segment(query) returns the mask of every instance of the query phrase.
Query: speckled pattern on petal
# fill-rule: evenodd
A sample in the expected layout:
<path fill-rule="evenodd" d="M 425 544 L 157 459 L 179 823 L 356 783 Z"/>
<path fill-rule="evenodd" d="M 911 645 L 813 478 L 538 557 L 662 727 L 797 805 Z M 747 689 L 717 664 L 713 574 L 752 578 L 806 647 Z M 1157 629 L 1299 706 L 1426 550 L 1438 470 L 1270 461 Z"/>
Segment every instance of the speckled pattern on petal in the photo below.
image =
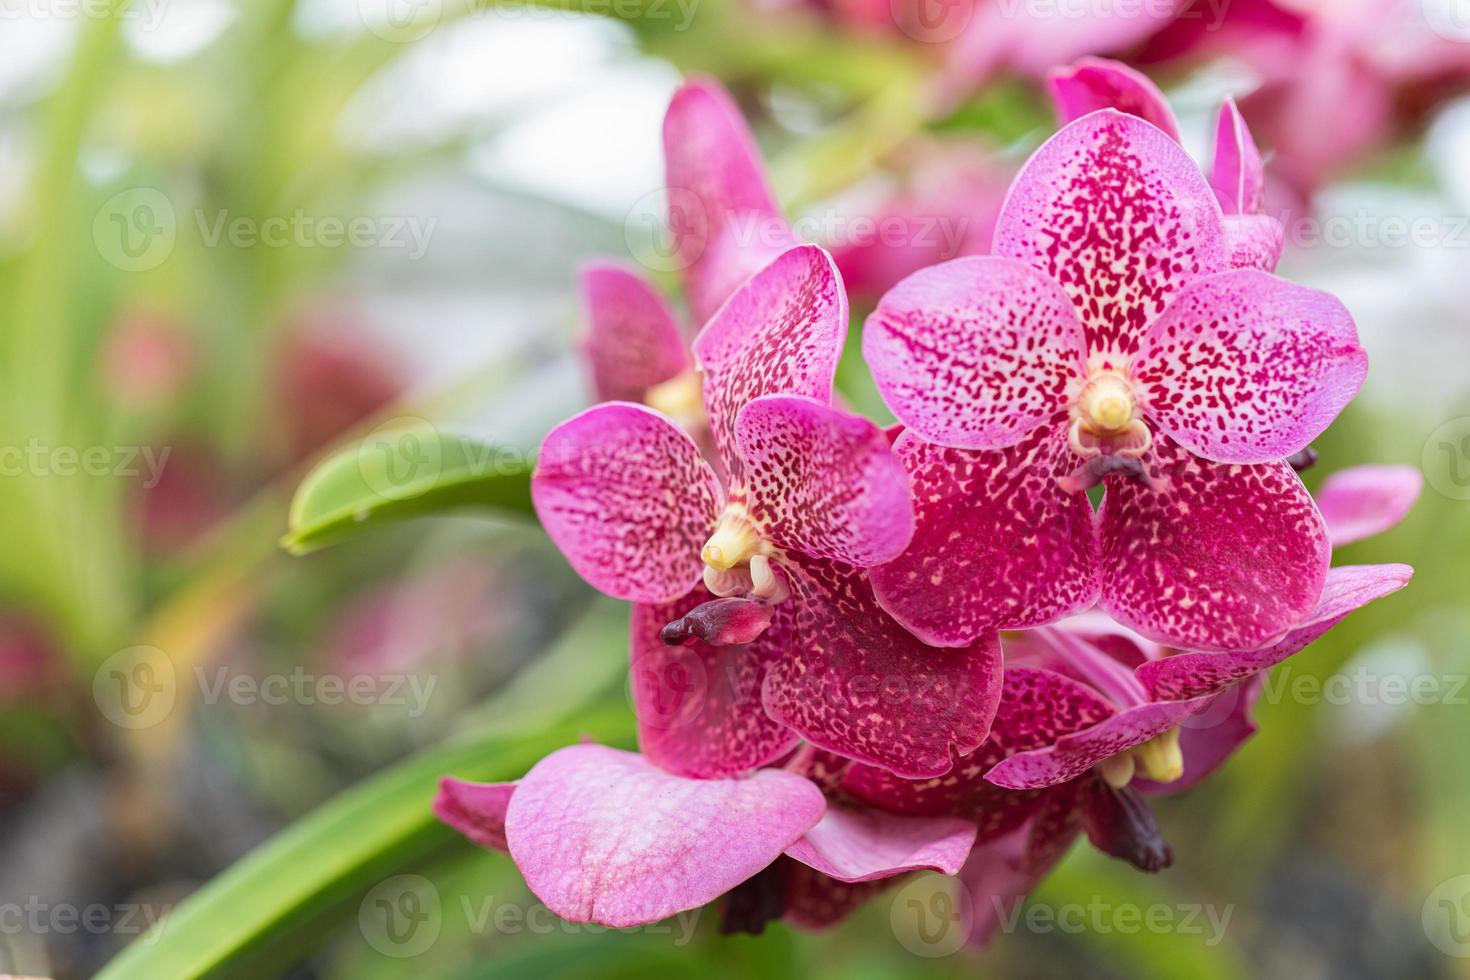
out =
<path fill-rule="evenodd" d="M 1325 527 L 1314 503 L 1291 466 L 1280 462 L 1252 466 L 1215 464 L 1191 456 L 1165 437 L 1159 437 L 1146 465 L 1167 487 L 1159 491 L 1125 478 L 1110 477 L 1100 513 L 1104 578 L 1101 606 L 1116 619 L 1150 639 L 1177 647 L 1220 650 L 1251 648 L 1276 641 L 1311 611 L 1321 595 L 1330 556 Z"/>
<path fill-rule="evenodd" d="M 821 821 L 786 851 L 788 856 L 843 882 L 858 882 L 891 877 L 908 871 L 928 869 L 952 875 L 959 871 L 977 836 L 974 823 L 960 818 L 946 817 L 931 818 L 898 816 L 871 810 L 829 806 Z"/>
<path fill-rule="evenodd" d="M 1186 449 L 1217 462 L 1258 463 L 1285 458 L 1303 449 L 1331 423 L 1362 386 L 1368 363 L 1348 310 L 1332 295 L 1299 286 L 1257 270 L 1235 270 L 1191 284 L 1149 330 L 1133 366 L 1134 383 L 1144 392 L 1146 414 Z"/>
<path fill-rule="evenodd" d="M 433 805 L 435 816 L 442 822 L 453 828 L 478 845 L 493 850 L 508 851 L 505 835 L 506 810 L 517 783 L 477 783 L 449 777 L 441 779 L 440 788 Z"/>
<path fill-rule="evenodd" d="M 923 645 L 877 606 L 866 576 L 851 566 L 790 556 L 785 561 L 797 606 L 796 636 L 791 655 L 773 666 L 767 677 L 764 700 L 768 711 L 817 746 L 913 778 L 939 775 L 951 769 L 953 752 L 970 752 L 985 739 L 1001 693 L 1001 652 L 997 634 L 991 631 L 964 649 L 939 649 Z"/>
<path fill-rule="evenodd" d="M 596 406 L 559 425 L 545 438 L 531 483 L 532 499 L 542 526 L 576 571 L 595 588 L 616 599 L 662 603 L 686 594 L 701 576 L 700 550 L 711 532 L 720 504 L 719 482 L 691 438 L 666 417 L 643 406 L 617 402 Z"/>
<path fill-rule="evenodd" d="M 1274 272 L 1279 264 L 1285 245 L 1285 228 L 1277 218 L 1265 214 L 1227 215 L 1224 219 L 1224 224 L 1230 268 L 1255 269 L 1266 272 Z"/>
<path fill-rule="evenodd" d="M 942 445 L 970 449 L 997 449 L 1012 445 L 1039 426 L 1065 413 L 1068 386 L 1081 377 L 1085 369 L 1083 326 L 1066 294 L 1047 276 L 1017 260 L 987 256 L 962 258 L 924 269 L 903 280 L 884 296 L 864 327 L 863 352 L 882 396 L 898 418 L 917 433 Z"/>
<path fill-rule="evenodd" d="M 1109 59 L 1086 57 L 1065 68 L 1054 69 L 1048 80 L 1048 88 L 1059 118 L 1064 125 L 1097 110 L 1111 108 L 1143 119 L 1153 124 L 1176 141 L 1180 139 L 1177 121 L 1162 92 L 1147 76 L 1123 63 Z"/>
<path fill-rule="evenodd" d="M 510 852 L 532 892 L 555 914 L 573 922 L 594 922 L 616 928 L 642 925 L 710 902 L 766 867 L 820 819 L 826 804 L 818 788 L 800 776 L 768 768 L 742 779 L 695 780 L 664 773 L 639 755 L 590 744 L 562 748 L 539 762 L 519 784 L 507 810 L 506 831 Z"/>
<path fill-rule="evenodd" d="M 1024 629 L 1045 624 L 1095 604 L 1100 590 L 1097 533 L 1092 507 L 1085 495 L 1063 491 L 1055 479 L 1076 467 L 1061 427 L 1042 427 L 1011 449 L 987 453 L 941 448 L 905 432 L 895 445 L 895 452 L 911 474 L 918 521 L 912 544 L 897 560 L 872 570 L 871 577 L 877 600 L 906 627 L 928 643 L 941 646 L 965 645 L 989 628 Z"/>
<path fill-rule="evenodd" d="M 687 646 L 667 646 L 658 638 L 661 628 L 712 597 L 701 585 L 684 598 L 665 605 L 634 605 L 630 625 L 630 688 L 639 724 L 639 745 L 646 757 L 668 772 L 699 778 L 730 776 L 770 763 L 796 747 L 798 736 L 768 716 L 761 702 L 762 683 L 771 664 L 789 653 L 793 632 L 793 612 L 790 602 L 775 606 L 771 625 L 751 644 L 714 647 L 698 640 Z"/>
<path fill-rule="evenodd" d="M 864 568 L 899 556 L 909 544 L 914 528 L 914 507 L 907 473 L 894 454 L 885 433 L 868 420 L 802 397 L 778 395 L 753 400 L 742 410 L 737 421 L 737 437 L 744 466 L 750 514 L 763 536 L 778 547 L 798 550 L 809 557 L 833 559 Z"/>
<path fill-rule="evenodd" d="M 585 347 L 592 374 L 595 395 L 599 401 L 644 402 L 648 389 L 675 377 L 692 366 L 685 339 L 668 303 L 649 282 L 617 263 L 595 262 L 582 267 L 579 280 L 589 326 Z"/>
<path fill-rule="evenodd" d="M 1228 268 L 1220 209 L 1198 166 L 1172 138 L 1149 122 L 1109 109 L 1088 115 L 1066 127 L 1040 148 L 1017 177 L 997 225 L 993 253 L 1026 261 L 1059 282 L 1076 304 L 1087 332 L 1090 351 L 1131 355 L 1148 325 L 1190 281 Z"/>

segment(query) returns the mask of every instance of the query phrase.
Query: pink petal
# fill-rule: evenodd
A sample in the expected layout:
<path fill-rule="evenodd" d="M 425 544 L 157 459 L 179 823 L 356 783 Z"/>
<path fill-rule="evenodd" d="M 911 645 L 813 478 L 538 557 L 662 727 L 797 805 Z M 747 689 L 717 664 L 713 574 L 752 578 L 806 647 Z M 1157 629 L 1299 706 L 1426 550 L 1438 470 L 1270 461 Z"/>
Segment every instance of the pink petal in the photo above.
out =
<path fill-rule="evenodd" d="M 1171 795 L 1183 792 L 1197 785 L 1223 765 L 1259 728 L 1251 712 L 1264 686 L 1265 674 L 1258 674 L 1215 695 L 1212 703 L 1183 722 L 1180 728 L 1180 748 L 1184 763 L 1184 775 L 1172 783 L 1157 783 L 1136 774 L 1131 786 L 1148 795 Z"/>
<path fill-rule="evenodd" d="M 639 405 L 615 402 L 594 407 L 557 426 L 544 440 L 531 486 L 533 502 L 543 527 L 574 568 L 590 585 L 615 598 L 644 602 L 666 602 L 686 594 L 703 573 L 699 552 L 712 530 L 721 495 L 718 482 L 693 440 L 665 416 Z"/>
<path fill-rule="evenodd" d="M 1339 547 L 1389 530 L 1399 524 L 1416 502 L 1422 489 L 1423 479 L 1418 469 L 1408 466 L 1362 466 L 1341 471 L 1328 477 L 1314 495 L 1327 527 L 1333 547 Z"/>
<path fill-rule="evenodd" d="M 751 644 L 715 646 L 696 640 L 685 646 L 666 646 L 660 639 L 661 628 L 712 597 L 701 585 L 682 599 L 666 605 L 634 605 L 630 627 L 630 687 L 639 725 L 639 746 L 647 759 L 667 772 L 701 779 L 736 775 L 775 761 L 797 746 L 797 735 L 767 715 L 761 701 L 761 686 L 771 665 L 786 654 L 792 641 L 792 613 L 788 604 L 776 605 L 771 623 Z"/>
<path fill-rule="evenodd" d="M 542 760 L 521 781 L 508 807 L 506 829 L 512 856 L 532 891 L 558 916 L 574 922 L 591 921 L 616 928 L 640 925 L 708 903 L 766 867 L 821 818 L 826 803 L 817 788 L 801 777 L 777 770 L 762 770 L 742 779 L 694 780 L 664 773 L 637 754 L 586 744 L 561 749 Z"/>
<path fill-rule="evenodd" d="M 1220 653 L 1183 653 L 1146 664 L 1137 671 L 1138 676 L 1155 698 L 1181 699 L 1218 691 L 1230 684 L 1274 666 L 1305 648 L 1358 608 L 1403 588 L 1413 575 L 1409 565 L 1390 565 L 1334 567 L 1329 573 L 1316 608 L 1279 641 L 1267 647 Z"/>
<path fill-rule="evenodd" d="M 485 848 L 509 852 L 505 835 L 506 810 L 517 784 L 513 782 L 484 784 L 466 781 L 451 777 L 444 777 L 433 805 L 434 814 L 442 822 L 453 828 L 475 843 Z"/>
<path fill-rule="evenodd" d="M 678 323 L 663 296 L 650 284 L 626 268 L 613 263 L 599 262 L 583 266 L 579 280 L 590 326 L 585 348 L 592 372 L 597 400 L 643 402 L 648 389 L 675 377 L 693 365 Z"/>
<path fill-rule="evenodd" d="M 777 393 L 804 396 L 830 404 L 834 374 L 845 342 L 848 318 L 847 300 L 836 268 L 828 254 L 817 246 L 799 246 L 783 253 L 743 285 L 706 325 L 694 341 L 693 350 L 700 369 L 705 373 L 704 396 L 712 433 L 735 485 L 743 483 L 743 471 L 738 459 L 735 426 L 740 409 L 756 398 Z"/>
<path fill-rule="evenodd" d="M 892 451 L 886 434 L 871 422 L 803 397 L 775 395 L 752 400 L 739 414 L 736 433 L 746 471 L 751 516 L 767 539 L 781 548 L 797 550 L 810 557 L 832 559 L 864 568 L 897 557 L 908 545 L 914 528 L 914 506 L 907 473 Z"/>
<path fill-rule="evenodd" d="M 1221 463 L 1261 463 L 1290 456 L 1309 445 L 1356 395 L 1367 373 L 1367 359 L 1350 314 L 1335 296 L 1296 285 L 1263 272 L 1243 268 L 1193 283 L 1149 330 L 1133 366 L 1133 378 L 1144 394 L 1146 412 L 1161 428 L 1191 452 Z"/>
<path fill-rule="evenodd" d="M 1053 69 L 1048 80 L 1048 87 L 1062 124 L 1071 122 L 1097 110 L 1112 108 L 1148 121 L 1179 142 L 1180 138 L 1177 121 L 1163 94 L 1148 77 L 1123 63 L 1108 59 L 1085 57 L 1068 67 Z"/>
<path fill-rule="evenodd" d="M 1290 466 L 1280 462 L 1252 466 L 1218 465 L 1191 456 L 1162 436 L 1146 464 L 1166 486 L 1158 491 L 1131 480 L 1111 478 L 1100 510 L 1104 583 L 1101 604 L 1113 617 L 1148 638 L 1173 646 L 1215 650 L 1247 649 L 1276 641 L 1310 612 L 1320 597 L 1330 557 L 1326 531 L 1313 501 Z"/>
<path fill-rule="evenodd" d="M 843 564 L 789 558 L 784 567 L 790 572 L 797 611 L 797 636 L 790 655 L 771 667 L 763 693 L 767 711 L 819 747 L 914 778 L 942 775 L 953 766 L 951 752 L 968 753 L 984 741 L 1000 695 L 1001 668 L 999 639 L 993 631 L 961 650 L 941 650 L 923 645 L 882 611 L 861 571 Z"/>
<path fill-rule="evenodd" d="M 870 571 L 877 601 L 913 634 L 936 647 L 964 646 L 991 628 L 1023 629 L 1045 624 L 1095 604 L 1100 591 L 1097 534 L 1092 507 L 1085 495 L 1063 492 L 1055 478 L 1072 469 L 1066 452 L 1064 431 L 1042 427 L 1011 449 L 981 453 L 937 447 L 907 432 L 899 438 L 894 450 L 912 477 L 918 522 L 912 544 L 898 559 Z"/>
<path fill-rule="evenodd" d="M 669 226 L 675 234 L 676 261 L 683 271 L 685 292 L 695 322 L 702 325 L 742 282 L 795 242 L 769 188 L 754 139 L 736 104 L 716 81 L 694 77 L 677 91 L 664 118 L 663 139 L 671 212 Z"/>
<path fill-rule="evenodd" d="M 1148 326 L 1191 281 L 1228 268 L 1220 210 L 1200 170 L 1175 140 L 1148 122 L 1112 109 L 1099 111 L 1070 124 L 1040 148 L 1017 177 L 997 224 L 993 253 L 1023 260 L 1059 282 L 1081 313 L 1090 351 L 1126 355 L 1133 353 Z"/>
<path fill-rule="evenodd" d="M 902 817 L 871 810 L 829 806 L 821 821 L 786 851 L 787 855 L 837 880 L 852 883 L 886 878 L 914 870 L 932 870 L 951 875 L 958 873 L 975 841 L 976 825 L 965 819 Z"/>
<path fill-rule="evenodd" d="M 1265 182 L 1264 163 L 1249 130 L 1233 99 L 1227 98 L 1220 112 L 1217 125 L 1215 155 L 1210 182 L 1225 215 L 1252 215 L 1260 212 L 1264 204 Z"/>
<path fill-rule="evenodd" d="M 904 424 L 934 442 L 965 449 L 993 449 L 1011 446 L 1043 423 L 1056 419 L 1065 409 L 1068 385 L 1084 374 L 1084 331 L 1073 306 L 1055 282 L 1030 267 L 1013 260 L 986 256 L 963 258 L 924 269 L 901 282 L 885 295 L 863 329 L 863 352 L 885 401 Z"/>
<path fill-rule="evenodd" d="M 1279 264 L 1285 245 L 1285 229 L 1279 220 L 1267 214 L 1245 214 L 1241 215 L 1228 215 L 1223 219 L 1230 267 L 1240 269 L 1255 269 L 1266 272 L 1274 272 Z"/>

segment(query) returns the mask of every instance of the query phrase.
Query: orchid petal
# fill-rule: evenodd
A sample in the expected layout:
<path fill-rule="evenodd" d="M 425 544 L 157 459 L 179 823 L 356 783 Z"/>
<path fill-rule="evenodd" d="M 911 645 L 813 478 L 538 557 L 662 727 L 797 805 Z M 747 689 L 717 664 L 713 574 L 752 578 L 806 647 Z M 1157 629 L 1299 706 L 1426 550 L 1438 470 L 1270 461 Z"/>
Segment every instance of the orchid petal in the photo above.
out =
<path fill-rule="evenodd" d="M 1423 476 L 1416 468 L 1408 466 L 1361 466 L 1344 470 L 1327 477 L 1314 496 L 1328 528 L 1329 537 L 1334 547 L 1340 547 L 1387 531 L 1399 524 L 1416 502 L 1422 489 Z"/>
<path fill-rule="evenodd" d="M 697 363 L 705 375 L 704 394 L 708 417 L 717 447 L 736 485 L 742 483 L 735 428 L 740 409 L 763 395 L 786 394 L 808 397 L 827 405 L 831 400 L 833 379 L 846 337 L 848 308 L 840 277 L 829 255 L 817 246 L 799 246 L 783 253 L 743 285 L 718 311 L 695 339 L 693 349 Z"/>
<path fill-rule="evenodd" d="M 786 851 L 787 855 L 837 880 L 852 883 L 886 878 L 914 870 L 932 870 L 951 875 L 959 872 L 977 836 L 975 824 L 965 819 L 904 817 L 875 811 L 829 806 L 821 821 Z"/>
<path fill-rule="evenodd" d="M 1176 141 L 1180 140 L 1178 124 L 1165 96 L 1147 76 L 1123 63 L 1109 59 L 1086 57 L 1065 68 L 1053 69 L 1048 80 L 1048 87 L 1062 124 L 1069 123 L 1097 110 L 1111 108 L 1139 117 L 1153 124 Z"/>
<path fill-rule="evenodd" d="M 543 527 L 577 572 L 595 588 L 615 598 L 645 602 L 666 602 L 683 595 L 701 578 L 700 551 L 713 526 L 721 495 L 717 478 L 690 437 L 666 417 L 640 405 L 617 402 L 596 406 L 561 424 L 545 438 L 531 484 L 533 504 Z"/>
<path fill-rule="evenodd" d="M 819 747 L 916 779 L 944 774 L 953 766 L 951 752 L 967 753 L 984 742 L 1000 696 L 1001 660 L 998 636 L 992 631 L 961 650 L 940 650 L 923 645 L 888 616 L 875 602 L 869 583 L 860 570 L 837 563 L 787 559 L 795 600 L 798 604 L 796 638 L 790 654 L 773 666 L 766 680 L 763 699 L 768 712 Z"/>
<path fill-rule="evenodd" d="M 1148 464 L 1158 489 L 1129 479 L 1111 478 L 1100 510 L 1104 583 L 1101 606 L 1116 619 L 1150 639 L 1173 646 L 1215 650 L 1251 648 L 1276 641 L 1312 610 L 1321 594 L 1331 554 L 1325 527 L 1312 499 L 1290 466 L 1280 462 L 1249 466 L 1215 464 L 1193 457 L 1165 438 L 1159 438 Z"/>
<path fill-rule="evenodd" d="M 1097 533 L 1092 507 L 1085 495 L 1064 492 L 1055 479 L 1072 468 L 1062 428 L 1039 428 L 1013 449 L 980 453 L 939 447 L 905 432 L 893 448 L 912 479 L 918 521 L 912 545 L 895 560 L 870 571 L 874 592 L 881 606 L 925 643 L 946 647 L 967 645 L 990 628 L 1021 629 L 1042 625 L 1093 605 L 1100 592 Z"/>
<path fill-rule="evenodd" d="M 1180 724 L 1179 744 L 1184 766 L 1183 775 L 1177 780 L 1167 783 L 1155 782 L 1138 773 L 1130 785 L 1147 795 L 1170 795 L 1183 792 L 1197 785 L 1223 765 L 1259 728 L 1251 712 L 1264 686 L 1265 674 L 1258 674 L 1215 695 L 1211 703 Z"/>
<path fill-rule="evenodd" d="M 1148 331 L 1133 367 L 1133 378 L 1144 394 L 1146 413 L 1169 435 L 1191 452 L 1222 463 L 1261 463 L 1290 456 L 1304 448 L 1331 423 L 1362 386 L 1368 363 L 1349 312 L 1333 295 L 1296 285 L 1257 270 L 1235 270 L 1191 284 Z"/>
<path fill-rule="evenodd" d="M 442 822 L 453 828 L 470 840 L 485 848 L 508 852 L 505 834 L 506 811 L 516 786 L 515 782 L 499 783 L 476 783 L 445 776 L 441 781 L 440 788 L 433 805 L 434 814 Z"/>
<path fill-rule="evenodd" d="M 579 283 L 590 326 L 585 347 L 592 373 L 595 394 L 599 401 L 643 402 L 649 389 L 675 377 L 692 366 L 683 335 L 674 314 L 661 294 L 648 282 L 619 264 L 598 261 L 582 267 Z"/>
<path fill-rule="evenodd" d="M 664 773 L 637 755 L 587 743 L 562 749 L 541 760 L 520 783 L 507 809 L 506 831 L 511 853 L 532 892 L 556 915 L 574 922 L 591 921 L 616 928 L 640 925 L 708 903 L 766 867 L 821 819 L 826 804 L 819 790 L 804 778 L 777 770 L 760 770 L 747 778 L 695 780 Z"/>
<path fill-rule="evenodd" d="M 1330 569 L 1317 607 L 1279 641 L 1267 647 L 1220 653 L 1182 653 L 1146 664 L 1136 672 L 1154 698 L 1182 699 L 1218 691 L 1230 684 L 1270 668 L 1305 648 L 1358 608 L 1402 589 L 1412 577 L 1412 569 L 1405 565 L 1346 566 Z"/>
<path fill-rule="evenodd" d="M 1259 213 L 1263 207 L 1265 188 L 1265 171 L 1263 161 L 1245 121 L 1233 99 L 1227 98 L 1221 109 L 1217 124 L 1215 154 L 1210 182 L 1225 215 L 1251 215 Z"/>
<path fill-rule="evenodd" d="M 863 352 L 886 403 L 906 426 L 942 445 L 968 449 L 996 449 L 1012 445 L 1044 423 L 1057 419 L 1065 409 L 1067 389 L 1085 373 L 1083 327 L 1068 297 L 1055 282 L 1034 269 L 1015 260 L 988 256 L 961 258 L 925 269 L 903 280 L 883 297 L 863 330 Z"/>
<path fill-rule="evenodd" d="M 1240 215 L 1228 215 L 1223 219 L 1230 267 L 1238 269 L 1255 269 L 1265 272 L 1274 272 L 1279 264 L 1285 245 L 1285 228 L 1276 218 L 1265 214 L 1244 214 Z"/>
<path fill-rule="evenodd" d="M 1150 123 L 1110 109 L 1096 112 L 1068 125 L 1035 153 L 1016 179 L 997 224 L 993 254 L 1023 260 L 1057 281 L 1073 300 L 1085 326 L 1090 352 L 1124 357 L 1134 352 L 1147 327 L 1191 281 L 1228 268 L 1220 209 L 1199 168 L 1173 139 Z"/>

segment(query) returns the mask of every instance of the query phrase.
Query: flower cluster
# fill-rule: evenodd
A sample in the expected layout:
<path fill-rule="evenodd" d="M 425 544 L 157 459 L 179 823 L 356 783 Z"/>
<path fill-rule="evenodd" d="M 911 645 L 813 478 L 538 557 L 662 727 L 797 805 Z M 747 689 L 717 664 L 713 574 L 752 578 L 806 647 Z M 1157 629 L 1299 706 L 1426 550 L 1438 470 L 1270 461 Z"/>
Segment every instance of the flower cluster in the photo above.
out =
<path fill-rule="evenodd" d="M 1331 547 L 1392 527 L 1419 493 L 1414 471 L 1369 467 L 1334 475 L 1313 500 L 1293 467 L 1361 386 L 1367 363 L 1348 312 L 1335 299 L 1275 277 L 1280 228 L 1259 214 L 1262 162 L 1233 104 L 1222 109 L 1216 158 L 1209 177 L 1180 147 L 1171 112 L 1148 80 L 1112 63 L 1086 61 L 1053 81 L 1066 124 L 1019 172 L 997 222 L 991 252 L 918 270 L 885 294 L 863 328 L 862 353 L 899 425 L 887 430 L 843 408 L 832 388 L 850 317 L 841 276 L 825 250 L 801 243 L 753 254 L 725 231 L 738 219 L 778 216 L 749 136 L 727 96 L 710 82 L 691 81 L 674 97 L 665 126 L 669 186 L 694 190 L 704 212 L 699 238 L 680 243 L 687 304 L 703 324 L 690 345 L 658 291 L 625 268 L 598 265 L 584 276 L 594 383 L 605 400 L 547 435 L 531 490 L 541 523 L 577 572 L 602 593 L 631 602 L 631 674 L 641 753 L 583 744 L 554 751 L 515 784 L 444 782 L 436 811 L 475 842 L 509 852 L 537 896 L 562 917 L 623 928 L 722 899 L 725 928 L 756 931 L 773 918 L 821 929 L 910 871 L 956 874 L 977 900 L 1024 895 L 1082 833 L 1100 850 L 1153 872 L 1173 859 L 1146 800 L 1201 781 L 1256 729 L 1250 715 L 1263 671 L 1299 651 L 1355 609 L 1407 584 L 1405 565 L 1331 567 Z"/>

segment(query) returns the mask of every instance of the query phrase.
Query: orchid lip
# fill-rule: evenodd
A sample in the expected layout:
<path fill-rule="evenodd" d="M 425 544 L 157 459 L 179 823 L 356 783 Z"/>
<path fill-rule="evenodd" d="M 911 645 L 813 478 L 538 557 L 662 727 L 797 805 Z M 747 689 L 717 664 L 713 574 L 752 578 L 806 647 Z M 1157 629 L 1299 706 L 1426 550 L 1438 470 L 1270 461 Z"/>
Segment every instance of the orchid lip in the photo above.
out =
<path fill-rule="evenodd" d="M 1136 401 L 1130 382 L 1118 371 L 1104 369 L 1095 371 L 1090 374 L 1075 404 L 1076 418 L 1088 432 L 1098 437 L 1115 437 L 1123 434 L 1139 419 Z"/>

